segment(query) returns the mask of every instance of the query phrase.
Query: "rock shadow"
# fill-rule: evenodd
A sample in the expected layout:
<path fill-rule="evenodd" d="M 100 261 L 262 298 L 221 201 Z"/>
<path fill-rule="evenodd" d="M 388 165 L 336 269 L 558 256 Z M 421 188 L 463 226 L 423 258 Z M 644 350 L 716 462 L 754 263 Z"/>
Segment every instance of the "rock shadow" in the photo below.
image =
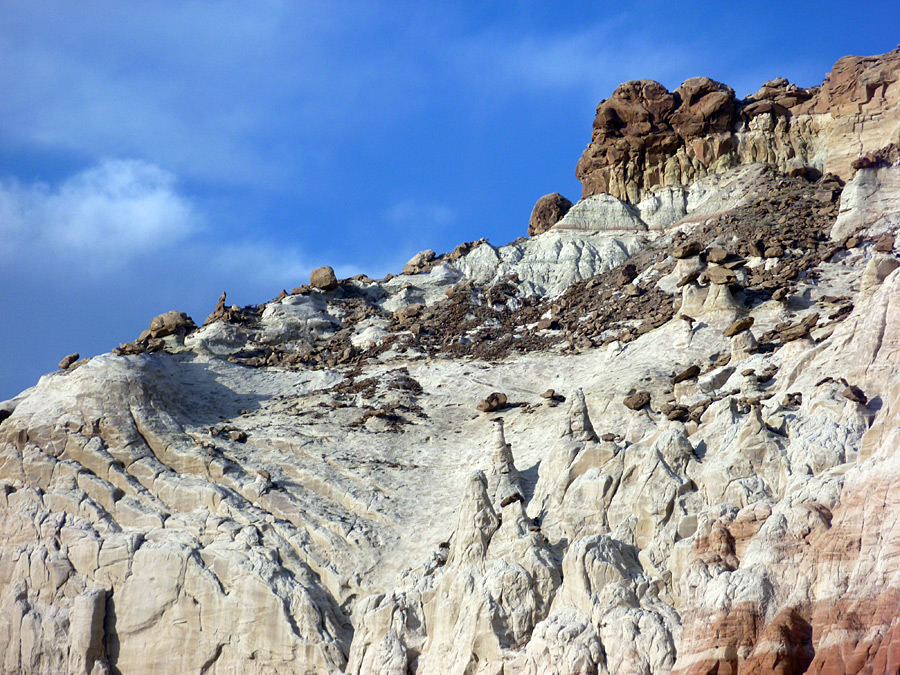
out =
<path fill-rule="evenodd" d="M 178 414 L 181 422 L 196 426 L 214 425 L 244 413 L 258 410 L 272 396 L 251 391 L 246 379 L 243 392 L 226 385 L 226 381 L 240 381 L 240 378 L 225 378 L 213 363 L 201 361 L 198 357 L 174 358 L 169 355 L 149 355 L 144 357 L 147 361 L 145 368 L 156 382 L 150 393 L 152 398 L 160 400 L 161 409 L 168 409 Z M 227 364 L 233 368 L 245 368 L 251 371 L 256 369 L 235 364 Z M 257 373 L 250 372 L 247 379 L 254 377 Z M 159 386 L 159 381 L 165 382 L 165 386 Z"/>
<path fill-rule="evenodd" d="M 528 468 L 523 470 L 520 470 L 521 484 L 526 504 L 529 504 L 534 495 L 535 490 L 538 477 L 538 470 L 541 463 L 538 461 Z"/>

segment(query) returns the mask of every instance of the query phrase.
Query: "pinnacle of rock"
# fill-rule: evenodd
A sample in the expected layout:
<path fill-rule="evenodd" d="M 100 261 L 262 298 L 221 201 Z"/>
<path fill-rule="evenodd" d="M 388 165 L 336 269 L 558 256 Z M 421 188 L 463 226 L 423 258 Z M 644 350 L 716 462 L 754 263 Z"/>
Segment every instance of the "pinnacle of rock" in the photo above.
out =
<path fill-rule="evenodd" d="M 494 442 L 494 448 L 492 458 L 492 469 L 497 479 L 497 485 L 493 502 L 500 507 L 505 507 L 516 501 L 524 502 L 524 492 L 522 488 L 520 475 L 515 466 L 511 445 L 505 442 L 503 427 L 504 423 L 502 417 L 492 421 Z"/>
<path fill-rule="evenodd" d="M 575 440 L 582 441 L 596 441 L 597 437 L 588 414 L 587 408 L 583 391 L 580 388 L 575 390 L 572 396 L 568 412 L 568 432 Z"/>

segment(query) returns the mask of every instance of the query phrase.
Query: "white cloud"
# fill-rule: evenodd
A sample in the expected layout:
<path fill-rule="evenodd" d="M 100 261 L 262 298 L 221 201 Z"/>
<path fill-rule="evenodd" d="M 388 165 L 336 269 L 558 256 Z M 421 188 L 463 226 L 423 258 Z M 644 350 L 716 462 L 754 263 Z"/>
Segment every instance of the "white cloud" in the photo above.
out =
<path fill-rule="evenodd" d="M 67 0 L 11 2 L 0 28 L 0 93 L 0 143 L 93 157 L 115 154 L 143 157 L 194 180 L 267 189 L 296 191 L 298 183 L 316 175 L 309 167 L 329 162 L 330 146 L 324 140 L 340 141 L 343 131 L 361 123 L 391 125 L 421 104 L 415 97 L 422 80 L 416 65 L 364 37 L 392 25 L 395 16 L 354 2 L 319 3 L 310 1 L 146 3 L 129 4 L 105 0 L 77 5 Z"/>
<path fill-rule="evenodd" d="M 23 278 L 46 275 L 51 272 L 84 274 L 96 281 L 118 275 L 144 279 L 147 284 L 155 284 L 157 275 L 177 275 L 191 285 L 206 276 L 237 287 L 290 288 L 308 282 L 310 271 L 323 262 L 314 263 L 296 246 L 264 237 L 234 240 L 226 233 L 204 228 L 205 217 L 190 199 L 179 191 L 175 175 L 153 164 L 139 160 L 107 159 L 54 185 L 43 182 L 27 184 L 13 179 L 0 181 L 0 262 L 9 268 L 15 267 Z M 349 277 L 361 271 L 353 266 L 334 265 L 339 277 Z M 412 216 L 412 203 L 400 203 L 395 214 L 400 218 Z M 444 222 L 448 215 L 437 206 L 428 213 L 429 219 Z"/>
<path fill-rule="evenodd" d="M 120 268 L 132 259 L 181 241 L 199 229 L 201 216 L 190 200 L 178 192 L 175 176 L 155 165 L 139 160 L 107 159 L 53 186 L 43 183 L 24 184 L 14 180 L 0 181 L 0 234 L 7 243 L 7 257 L 21 261 L 66 262 L 80 267 L 107 270 Z"/>

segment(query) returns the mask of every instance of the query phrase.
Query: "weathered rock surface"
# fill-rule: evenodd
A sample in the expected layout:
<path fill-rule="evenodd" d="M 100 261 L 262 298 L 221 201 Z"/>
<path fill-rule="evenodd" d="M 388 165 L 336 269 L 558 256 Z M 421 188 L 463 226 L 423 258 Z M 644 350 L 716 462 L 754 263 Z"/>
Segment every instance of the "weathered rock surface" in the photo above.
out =
<path fill-rule="evenodd" d="M 571 208 L 573 203 L 558 193 L 551 193 L 540 198 L 536 203 L 532 211 L 529 222 L 528 231 L 529 236 L 535 236 L 544 233 L 562 219 Z"/>
<path fill-rule="evenodd" d="M 58 365 L 61 370 L 67 370 L 80 358 L 80 354 L 76 352 L 68 355 L 62 359 Z"/>
<path fill-rule="evenodd" d="M 151 321 L 147 334 L 149 338 L 154 339 L 166 337 L 172 335 L 179 335 L 183 337 L 186 333 L 197 328 L 193 320 L 184 313 L 173 310 L 156 317 Z"/>
<path fill-rule="evenodd" d="M 900 260 L 894 255 L 900 188 L 890 150 L 870 155 L 846 185 L 791 164 L 786 174 L 742 158 L 802 159 L 806 168 L 841 171 L 841 145 L 857 132 L 860 153 L 894 120 L 897 52 L 882 57 L 841 59 L 822 89 L 806 92 L 777 79 L 742 103 L 724 86 L 699 77 L 671 93 L 647 81 L 622 86 L 604 108 L 599 141 L 643 137 L 644 180 L 666 184 L 630 204 L 606 193 L 582 200 L 543 235 L 498 247 L 475 241 L 443 255 L 423 251 L 397 277 L 301 287 L 256 307 L 226 307 L 224 294 L 202 329 L 178 311 L 159 316 L 140 339 L 104 356 L 70 362 L 0 408 L 0 673 L 340 673 L 369 674 L 606 673 L 883 673 L 900 667 Z M 609 185 L 638 186 L 635 155 L 626 149 L 609 170 Z M 671 157 L 692 159 L 673 185 L 660 170 Z M 809 143 L 789 157 L 786 144 L 768 157 L 778 138 Z"/>
<path fill-rule="evenodd" d="M 333 269 L 329 266 L 322 266 L 311 271 L 310 278 L 310 285 L 321 290 L 332 290 L 337 287 L 338 282 Z"/>
<path fill-rule="evenodd" d="M 897 140 L 900 127 L 900 49 L 875 57 L 846 57 L 837 62 L 821 87 L 803 90 L 781 78 L 766 83 L 757 93 L 739 102 L 730 87 L 706 78 L 691 78 L 671 93 L 656 81 L 640 80 L 625 83 L 597 107 L 591 141 L 578 163 L 576 174 L 583 186 L 583 197 L 606 193 L 635 205 L 657 187 L 687 185 L 704 176 L 725 171 L 739 164 L 766 162 L 794 175 L 808 173 L 806 166 L 820 173 L 832 173 L 846 180 L 852 176 L 854 161 Z"/>
<path fill-rule="evenodd" d="M 427 270 L 432 266 L 431 263 L 436 259 L 436 253 L 431 248 L 420 252 L 407 262 L 403 269 L 403 275 L 413 275 Z"/>
<path fill-rule="evenodd" d="M 900 166 L 860 169 L 845 187 L 841 200 L 841 210 L 831 232 L 832 239 L 841 240 L 853 235 L 860 237 L 874 237 L 886 232 L 895 231 L 900 222 Z"/>

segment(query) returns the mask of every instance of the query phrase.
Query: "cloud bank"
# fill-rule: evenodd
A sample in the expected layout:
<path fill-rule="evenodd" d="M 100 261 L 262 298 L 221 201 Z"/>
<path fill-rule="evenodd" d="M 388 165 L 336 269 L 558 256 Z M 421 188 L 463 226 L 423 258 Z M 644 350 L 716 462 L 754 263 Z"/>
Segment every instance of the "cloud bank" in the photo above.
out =
<path fill-rule="evenodd" d="M 153 252 L 183 240 L 200 229 L 202 218 L 193 203 L 178 191 L 176 177 L 158 166 L 141 160 L 107 159 L 53 186 L 42 182 L 27 184 L 14 180 L 0 181 L 0 234 L 7 243 L 4 255 L 6 262 L 36 259 L 110 270 L 119 269 L 137 256 Z"/>

